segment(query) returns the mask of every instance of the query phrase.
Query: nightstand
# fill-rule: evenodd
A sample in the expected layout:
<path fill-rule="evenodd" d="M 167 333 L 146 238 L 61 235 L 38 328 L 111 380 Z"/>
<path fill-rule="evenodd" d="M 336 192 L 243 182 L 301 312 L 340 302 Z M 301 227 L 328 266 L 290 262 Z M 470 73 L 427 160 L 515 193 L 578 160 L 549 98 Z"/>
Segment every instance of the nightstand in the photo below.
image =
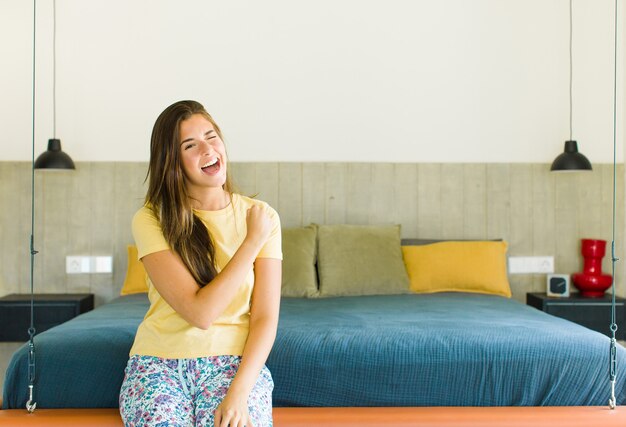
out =
<path fill-rule="evenodd" d="M 34 323 L 37 334 L 53 327 L 94 308 L 94 294 L 34 294 Z M 0 298 L 0 341 L 16 341 L 25 342 L 29 340 L 28 331 L 30 324 L 30 294 L 11 294 Z"/>
<path fill-rule="evenodd" d="M 566 319 L 609 336 L 611 335 L 609 328 L 611 321 L 611 304 L 612 296 L 609 294 L 599 298 L 592 298 L 582 297 L 576 293 L 571 294 L 570 297 L 549 297 L 544 293 L 527 293 L 527 304 L 552 315 Z M 626 339 L 626 300 L 622 298 L 616 297 L 616 323 L 618 327 L 616 334 L 616 339 L 621 340 Z"/>

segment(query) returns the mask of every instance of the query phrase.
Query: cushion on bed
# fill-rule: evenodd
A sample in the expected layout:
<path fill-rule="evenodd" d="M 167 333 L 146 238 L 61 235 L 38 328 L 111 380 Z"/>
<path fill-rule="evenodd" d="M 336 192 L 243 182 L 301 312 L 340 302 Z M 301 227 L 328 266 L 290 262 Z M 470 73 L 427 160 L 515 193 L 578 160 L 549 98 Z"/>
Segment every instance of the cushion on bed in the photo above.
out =
<path fill-rule="evenodd" d="M 316 237 L 317 233 L 315 225 L 296 228 L 287 228 L 282 230 L 282 248 L 283 252 L 282 275 L 282 282 L 281 295 L 288 297 L 314 297 L 318 295 L 316 263 Z"/>
<path fill-rule="evenodd" d="M 145 292 L 148 292 L 146 280 L 146 273 L 142 262 L 138 260 L 138 253 L 136 245 L 127 245 L 127 265 L 128 265 L 125 279 L 120 295 L 126 295 Z"/>
<path fill-rule="evenodd" d="M 451 241 L 419 246 L 403 246 L 402 250 L 410 281 L 410 290 L 417 293 L 450 292 L 470 292 L 499 295 L 511 298 L 511 291 L 507 276 L 506 263 L 506 257 L 507 243 L 502 241 Z"/>
<path fill-rule="evenodd" d="M 318 270 L 320 285 L 320 296 L 347 296 L 408 293 L 409 283 L 407 272 L 404 266 L 400 242 L 400 225 L 377 226 L 365 225 L 320 225 L 318 229 Z"/>

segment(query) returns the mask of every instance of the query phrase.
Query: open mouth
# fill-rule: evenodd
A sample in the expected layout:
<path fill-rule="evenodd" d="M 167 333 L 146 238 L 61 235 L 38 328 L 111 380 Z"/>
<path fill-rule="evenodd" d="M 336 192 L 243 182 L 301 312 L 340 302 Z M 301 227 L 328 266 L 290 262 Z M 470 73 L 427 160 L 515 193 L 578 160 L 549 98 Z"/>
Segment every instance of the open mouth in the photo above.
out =
<path fill-rule="evenodd" d="M 201 166 L 202 171 L 207 174 L 212 175 L 216 174 L 220 169 L 220 167 L 221 163 L 217 157 L 208 162 Z"/>

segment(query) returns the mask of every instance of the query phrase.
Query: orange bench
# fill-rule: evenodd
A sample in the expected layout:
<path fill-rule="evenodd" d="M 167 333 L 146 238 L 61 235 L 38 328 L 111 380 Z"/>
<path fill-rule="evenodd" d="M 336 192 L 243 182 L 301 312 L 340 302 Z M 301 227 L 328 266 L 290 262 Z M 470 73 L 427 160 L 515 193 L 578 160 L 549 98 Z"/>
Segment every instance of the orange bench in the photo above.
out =
<path fill-rule="evenodd" d="M 524 426 L 539 427 L 626 427 L 626 407 L 621 407 L 611 410 L 606 407 L 458 407 L 360 408 L 274 408 L 274 427 L 302 427 L 309 426 L 332 427 L 358 426 L 363 427 L 396 426 L 404 427 L 413 426 L 462 427 L 503 426 L 520 427 Z M 64 426 L 123 427 L 122 423 L 117 409 L 39 409 L 33 414 L 29 414 L 24 410 L 0 410 L 0 426 Z"/>

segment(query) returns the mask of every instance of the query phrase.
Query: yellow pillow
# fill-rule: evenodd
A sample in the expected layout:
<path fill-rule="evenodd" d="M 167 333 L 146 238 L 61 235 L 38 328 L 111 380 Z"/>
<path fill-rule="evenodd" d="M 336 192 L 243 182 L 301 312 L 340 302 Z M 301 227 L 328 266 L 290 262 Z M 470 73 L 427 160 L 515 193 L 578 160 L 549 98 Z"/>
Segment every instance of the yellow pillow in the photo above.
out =
<path fill-rule="evenodd" d="M 125 295 L 139 293 L 148 292 L 146 280 L 146 273 L 142 262 L 138 260 L 138 254 L 136 246 L 132 245 L 127 245 L 128 265 L 125 279 L 120 295 Z"/>
<path fill-rule="evenodd" d="M 506 257 L 507 243 L 502 241 L 449 241 L 417 246 L 402 246 L 403 257 L 410 281 L 410 290 L 416 293 L 452 292 L 470 292 L 492 294 L 511 297 L 511 291 L 507 276 L 506 263 Z"/>

